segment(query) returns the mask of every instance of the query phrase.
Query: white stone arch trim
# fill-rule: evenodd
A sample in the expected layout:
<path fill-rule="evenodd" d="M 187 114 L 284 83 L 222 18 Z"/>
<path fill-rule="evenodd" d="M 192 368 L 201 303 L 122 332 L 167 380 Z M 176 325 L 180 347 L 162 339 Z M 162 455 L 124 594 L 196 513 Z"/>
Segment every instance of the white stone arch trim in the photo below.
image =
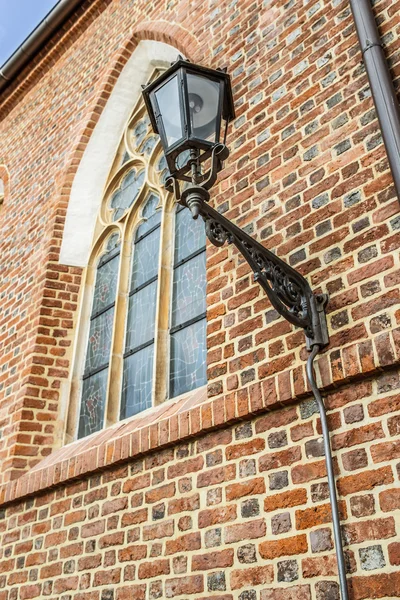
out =
<path fill-rule="evenodd" d="M 92 245 L 96 221 L 108 176 L 127 122 L 141 92 L 141 85 L 146 83 L 154 69 L 158 67 L 168 67 L 177 57 L 179 53 L 177 49 L 163 42 L 142 39 L 121 72 L 87 145 L 72 184 L 62 241 L 59 262 L 67 265 L 83 267 L 87 266 Z"/>

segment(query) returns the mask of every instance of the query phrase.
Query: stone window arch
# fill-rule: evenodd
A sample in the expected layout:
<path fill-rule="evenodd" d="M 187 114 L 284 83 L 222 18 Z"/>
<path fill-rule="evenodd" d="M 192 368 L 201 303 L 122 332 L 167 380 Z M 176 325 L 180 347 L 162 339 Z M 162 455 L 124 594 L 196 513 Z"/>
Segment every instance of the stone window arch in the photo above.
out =
<path fill-rule="evenodd" d="M 154 135 L 141 97 L 136 104 L 126 126 L 108 177 L 95 225 L 94 241 L 87 266 L 76 348 L 71 391 L 72 400 L 67 427 L 67 441 L 87 436 L 109 425 L 206 384 L 206 319 L 205 230 L 203 222 L 191 219 L 190 212 L 177 206 L 171 194 L 167 193 L 163 185 L 168 172 L 158 137 Z"/>

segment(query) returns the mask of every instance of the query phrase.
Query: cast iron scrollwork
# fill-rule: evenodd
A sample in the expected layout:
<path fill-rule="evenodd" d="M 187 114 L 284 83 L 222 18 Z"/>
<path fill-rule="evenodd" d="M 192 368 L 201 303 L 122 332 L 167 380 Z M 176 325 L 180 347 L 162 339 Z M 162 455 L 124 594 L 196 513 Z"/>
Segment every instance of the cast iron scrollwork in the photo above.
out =
<path fill-rule="evenodd" d="M 251 267 L 254 273 L 254 278 L 264 289 L 277 312 L 294 325 L 304 329 L 309 349 L 316 344 L 324 346 L 328 343 L 328 338 L 324 308 L 327 302 L 327 295 L 314 295 L 306 279 L 299 273 L 219 213 L 210 207 L 208 203 L 202 202 L 199 213 L 204 219 L 208 239 L 216 246 L 221 246 L 226 242 L 235 245 Z"/>

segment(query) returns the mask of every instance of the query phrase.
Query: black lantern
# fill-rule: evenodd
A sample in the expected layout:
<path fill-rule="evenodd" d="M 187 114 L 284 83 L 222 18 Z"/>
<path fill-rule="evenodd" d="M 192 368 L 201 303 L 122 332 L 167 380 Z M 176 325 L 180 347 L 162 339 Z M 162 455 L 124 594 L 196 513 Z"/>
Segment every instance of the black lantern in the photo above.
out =
<path fill-rule="evenodd" d="M 210 157 L 214 148 L 221 143 L 222 120 L 225 120 L 225 137 L 227 124 L 234 116 L 233 100 L 229 76 L 225 71 L 212 69 L 193 64 L 180 57 L 174 64 L 157 79 L 144 88 L 143 93 L 144 99 L 154 131 L 160 135 L 162 144 L 171 176 L 176 179 L 189 180 L 184 174 L 191 168 L 190 159 L 196 158 L 198 164 Z"/>

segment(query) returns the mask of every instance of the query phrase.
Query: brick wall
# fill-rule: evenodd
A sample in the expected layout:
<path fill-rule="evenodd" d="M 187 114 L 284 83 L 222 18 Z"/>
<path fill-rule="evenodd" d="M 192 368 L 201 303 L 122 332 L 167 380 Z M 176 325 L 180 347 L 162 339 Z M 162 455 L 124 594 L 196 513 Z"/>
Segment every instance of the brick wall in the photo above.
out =
<path fill-rule="evenodd" d="M 295 406 L 280 409 L 136 458 L 79 480 L 10 504 L 0 515 L 0 600 L 59 598 L 79 600 L 107 600 L 172 598 L 234 600 L 338 599 L 337 573 L 319 419 L 314 401 L 306 400 Z M 399 373 L 368 380 L 328 395 L 336 470 L 342 472 L 338 480 L 340 508 L 352 599 L 396 597 L 400 578 L 398 567 L 400 561 L 399 522 L 396 513 L 400 507 L 398 476 L 400 445 L 396 439 L 399 429 Z"/>
<path fill-rule="evenodd" d="M 86 145 L 122 68 L 142 38 L 167 42 L 196 62 L 214 67 L 227 66 L 232 78 L 237 118 L 227 134 L 231 155 L 211 196 L 213 205 L 306 275 L 314 290 L 330 293 L 328 322 L 331 342 L 317 362 L 318 380 L 327 400 L 354 599 L 396 597 L 399 584 L 398 508 L 400 309 L 399 204 L 395 194 L 349 9 L 346 1 L 258 0 L 138 1 L 97 0 L 85 3 L 0 98 L 0 175 L 6 183 L 0 222 L 0 476 L 1 490 L 0 600 L 51 598 L 97 600 L 168 597 L 255 600 L 294 598 L 336 600 L 337 589 L 319 425 L 305 377 L 304 335 L 279 318 L 253 279 L 247 265 L 233 248 L 208 248 L 208 403 L 153 424 L 125 447 L 116 438 L 102 445 L 101 436 L 93 438 L 91 451 L 74 456 L 75 447 L 60 450 L 67 398 L 61 398 L 61 385 L 70 377 L 77 313 L 81 297 L 82 269 L 59 263 L 58 259 L 72 182 Z M 399 1 L 380 0 L 373 4 L 396 87 L 400 72 Z"/>

